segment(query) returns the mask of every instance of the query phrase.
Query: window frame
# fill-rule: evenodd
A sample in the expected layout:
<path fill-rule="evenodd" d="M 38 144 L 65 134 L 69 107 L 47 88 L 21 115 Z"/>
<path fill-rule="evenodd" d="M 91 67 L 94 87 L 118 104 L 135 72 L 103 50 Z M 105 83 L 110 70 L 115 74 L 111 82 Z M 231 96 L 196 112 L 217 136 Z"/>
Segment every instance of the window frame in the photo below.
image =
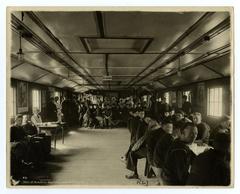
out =
<path fill-rule="evenodd" d="M 39 109 L 41 112 L 42 107 L 41 100 L 42 96 L 41 95 L 41 90 L 36 88 L 33 88 L 32 91 L 32 111 L 34 107 L 35 109 L 35 107 Z M 37 92 L 38 98 L 38 105 L 40 106 L 34 106 L 34 98 L 33 100 L 34 96 L 34 92 Z"/>
<path fill-rule="evenodd" d="M 222 117 L 223 113 L 223 87 L 219 86 L 214 86 L 216 87 L 211 87 L 207 88 L 207 116 L 209 117 L 218 118 Z M 218 111 L 220 114 L 214 112 L 215 108 L 215 105 L 218 109 Z M 217 102 L 215 98 L 216 92 L 216 90 L 218 90 L 217 93 L 218 97 L 217 95 Z M 213 96 L 211 96 L 211 90 L 213 90 Z M 213 105 L 210 104 L 213 103 Z M 213 108 L 213 110 L 210 109 Z"/>

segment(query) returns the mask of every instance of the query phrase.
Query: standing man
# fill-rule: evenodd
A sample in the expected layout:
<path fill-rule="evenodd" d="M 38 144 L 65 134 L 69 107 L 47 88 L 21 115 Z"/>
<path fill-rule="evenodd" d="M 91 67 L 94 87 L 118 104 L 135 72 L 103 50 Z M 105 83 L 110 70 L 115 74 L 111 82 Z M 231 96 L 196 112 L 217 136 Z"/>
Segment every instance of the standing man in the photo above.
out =
<path fill-rule="evenodd" d="M 192 111 L 192 104 L 188 101 L 187 100 L 187 96 L 185 95 L 184 94 L 183 99 L 182 109 L 186 115 L 190 115 Z"/>

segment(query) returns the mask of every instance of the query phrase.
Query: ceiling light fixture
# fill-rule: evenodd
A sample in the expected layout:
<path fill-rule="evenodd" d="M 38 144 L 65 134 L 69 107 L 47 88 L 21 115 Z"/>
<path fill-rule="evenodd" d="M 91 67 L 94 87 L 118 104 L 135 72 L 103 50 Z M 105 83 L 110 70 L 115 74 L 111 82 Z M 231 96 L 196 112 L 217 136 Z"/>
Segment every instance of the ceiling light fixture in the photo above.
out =
<path fill-rule="evenodd" d="M 19 61 L 23 61 L 24 59 L 24 54 L 22 50 L 22 38 L 23 30 L 21 26 L 17 29 L 19 30 L 19 51 L 17 53 L 18 59 Z M 22 11 L 21 20 L 23 23 L 24 14 Z"/>

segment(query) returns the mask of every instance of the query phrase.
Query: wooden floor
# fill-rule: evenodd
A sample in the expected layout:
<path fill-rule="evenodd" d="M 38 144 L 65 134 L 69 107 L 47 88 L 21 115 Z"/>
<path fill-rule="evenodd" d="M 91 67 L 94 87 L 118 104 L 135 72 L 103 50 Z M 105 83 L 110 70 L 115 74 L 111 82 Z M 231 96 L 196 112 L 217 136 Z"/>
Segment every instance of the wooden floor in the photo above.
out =
<path fill-rule="evenodd" d="M 61 145 L 61 140 L 57 140 L 57 149 L 51 153 L 53 156 L 48 165 L 47 171 L 51 174 L 52 180 L 51 185 L 85 185 L 118 186 L 130 185 L 137 186 L 137 180 L 128 180 L 124 177 L 131 171 L 126 170 L 125 165 L 120 159 L 120 158 L 126 151 L 129 145 L 130 133 L 126 128 L 108 129 L 90 129 L 80 128 L 68 132 L 65 138 L 65 143 Z M 139 162 L 139 174 L 142 176 L 145 163 L 145 159 L 141 159 Z"/>

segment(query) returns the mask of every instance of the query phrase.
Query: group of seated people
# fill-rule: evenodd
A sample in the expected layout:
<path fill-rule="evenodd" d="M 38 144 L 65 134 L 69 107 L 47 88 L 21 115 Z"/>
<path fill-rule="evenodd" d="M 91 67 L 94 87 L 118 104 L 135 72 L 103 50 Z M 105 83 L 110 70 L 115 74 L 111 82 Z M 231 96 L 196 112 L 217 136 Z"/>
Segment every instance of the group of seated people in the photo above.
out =
<path fill-rule="evenodd" d="M 39 131 L 38 124 L 42 123 L 41 117 L 39 116 L 39 112 L 36 108 L 31 118 L 29 115 L 20 115 L 20 114 L 15 117 L 14 122 L 10 129 L 10 140 L 11 146 L 10 155 L 11 167 L 10 165 L 11 175 L 11 180 L 17 182 L 21 181 L 24 176 L 27 176 L 27 172 L 31 169 L 35 169 L 43 165 L 47 159 L 51 150 L 51 135 Z"/>
<path fill-rule="evenodd" d="M 128 179 L 139 179 L 138 168 L 137 164 L 139 159 L 146 158 L 145 172 L 144 174 L 149 178 L 156 177 L 158 185 L 230 185 L 230 118 L 225 115 L 219 125 L 212 130 L 207 123 L 202 121 L 201 113 L 197 112 L 187 115 L 181 110 L 173 111 L 170 113 L 166 112 L 158 118 L 141 109 L 136 109 L 129 112 L 128 128 L 131 134 L 129 149 L 128 149 L 126 154 L 120 158 L 126 163 L 126 168 L 132 172 L 125 177 Z"/>
<path fill-rule="evenodd" d="M 91 104 L 87 106 L 84 106 L 84 104 L 81 104 L 80 112 L 81 110 L 80 119 L 80 125 L 84 127 L 95 128 L 111 128 L 119 126 L 124 125 L 126 124 L 125 120 L 126 114 L 127 112 L 125 108 L 122 108 L 117 105 L 115 106 L 111 106 L 110 104 L 102 105 L 95 104 Z"/>

